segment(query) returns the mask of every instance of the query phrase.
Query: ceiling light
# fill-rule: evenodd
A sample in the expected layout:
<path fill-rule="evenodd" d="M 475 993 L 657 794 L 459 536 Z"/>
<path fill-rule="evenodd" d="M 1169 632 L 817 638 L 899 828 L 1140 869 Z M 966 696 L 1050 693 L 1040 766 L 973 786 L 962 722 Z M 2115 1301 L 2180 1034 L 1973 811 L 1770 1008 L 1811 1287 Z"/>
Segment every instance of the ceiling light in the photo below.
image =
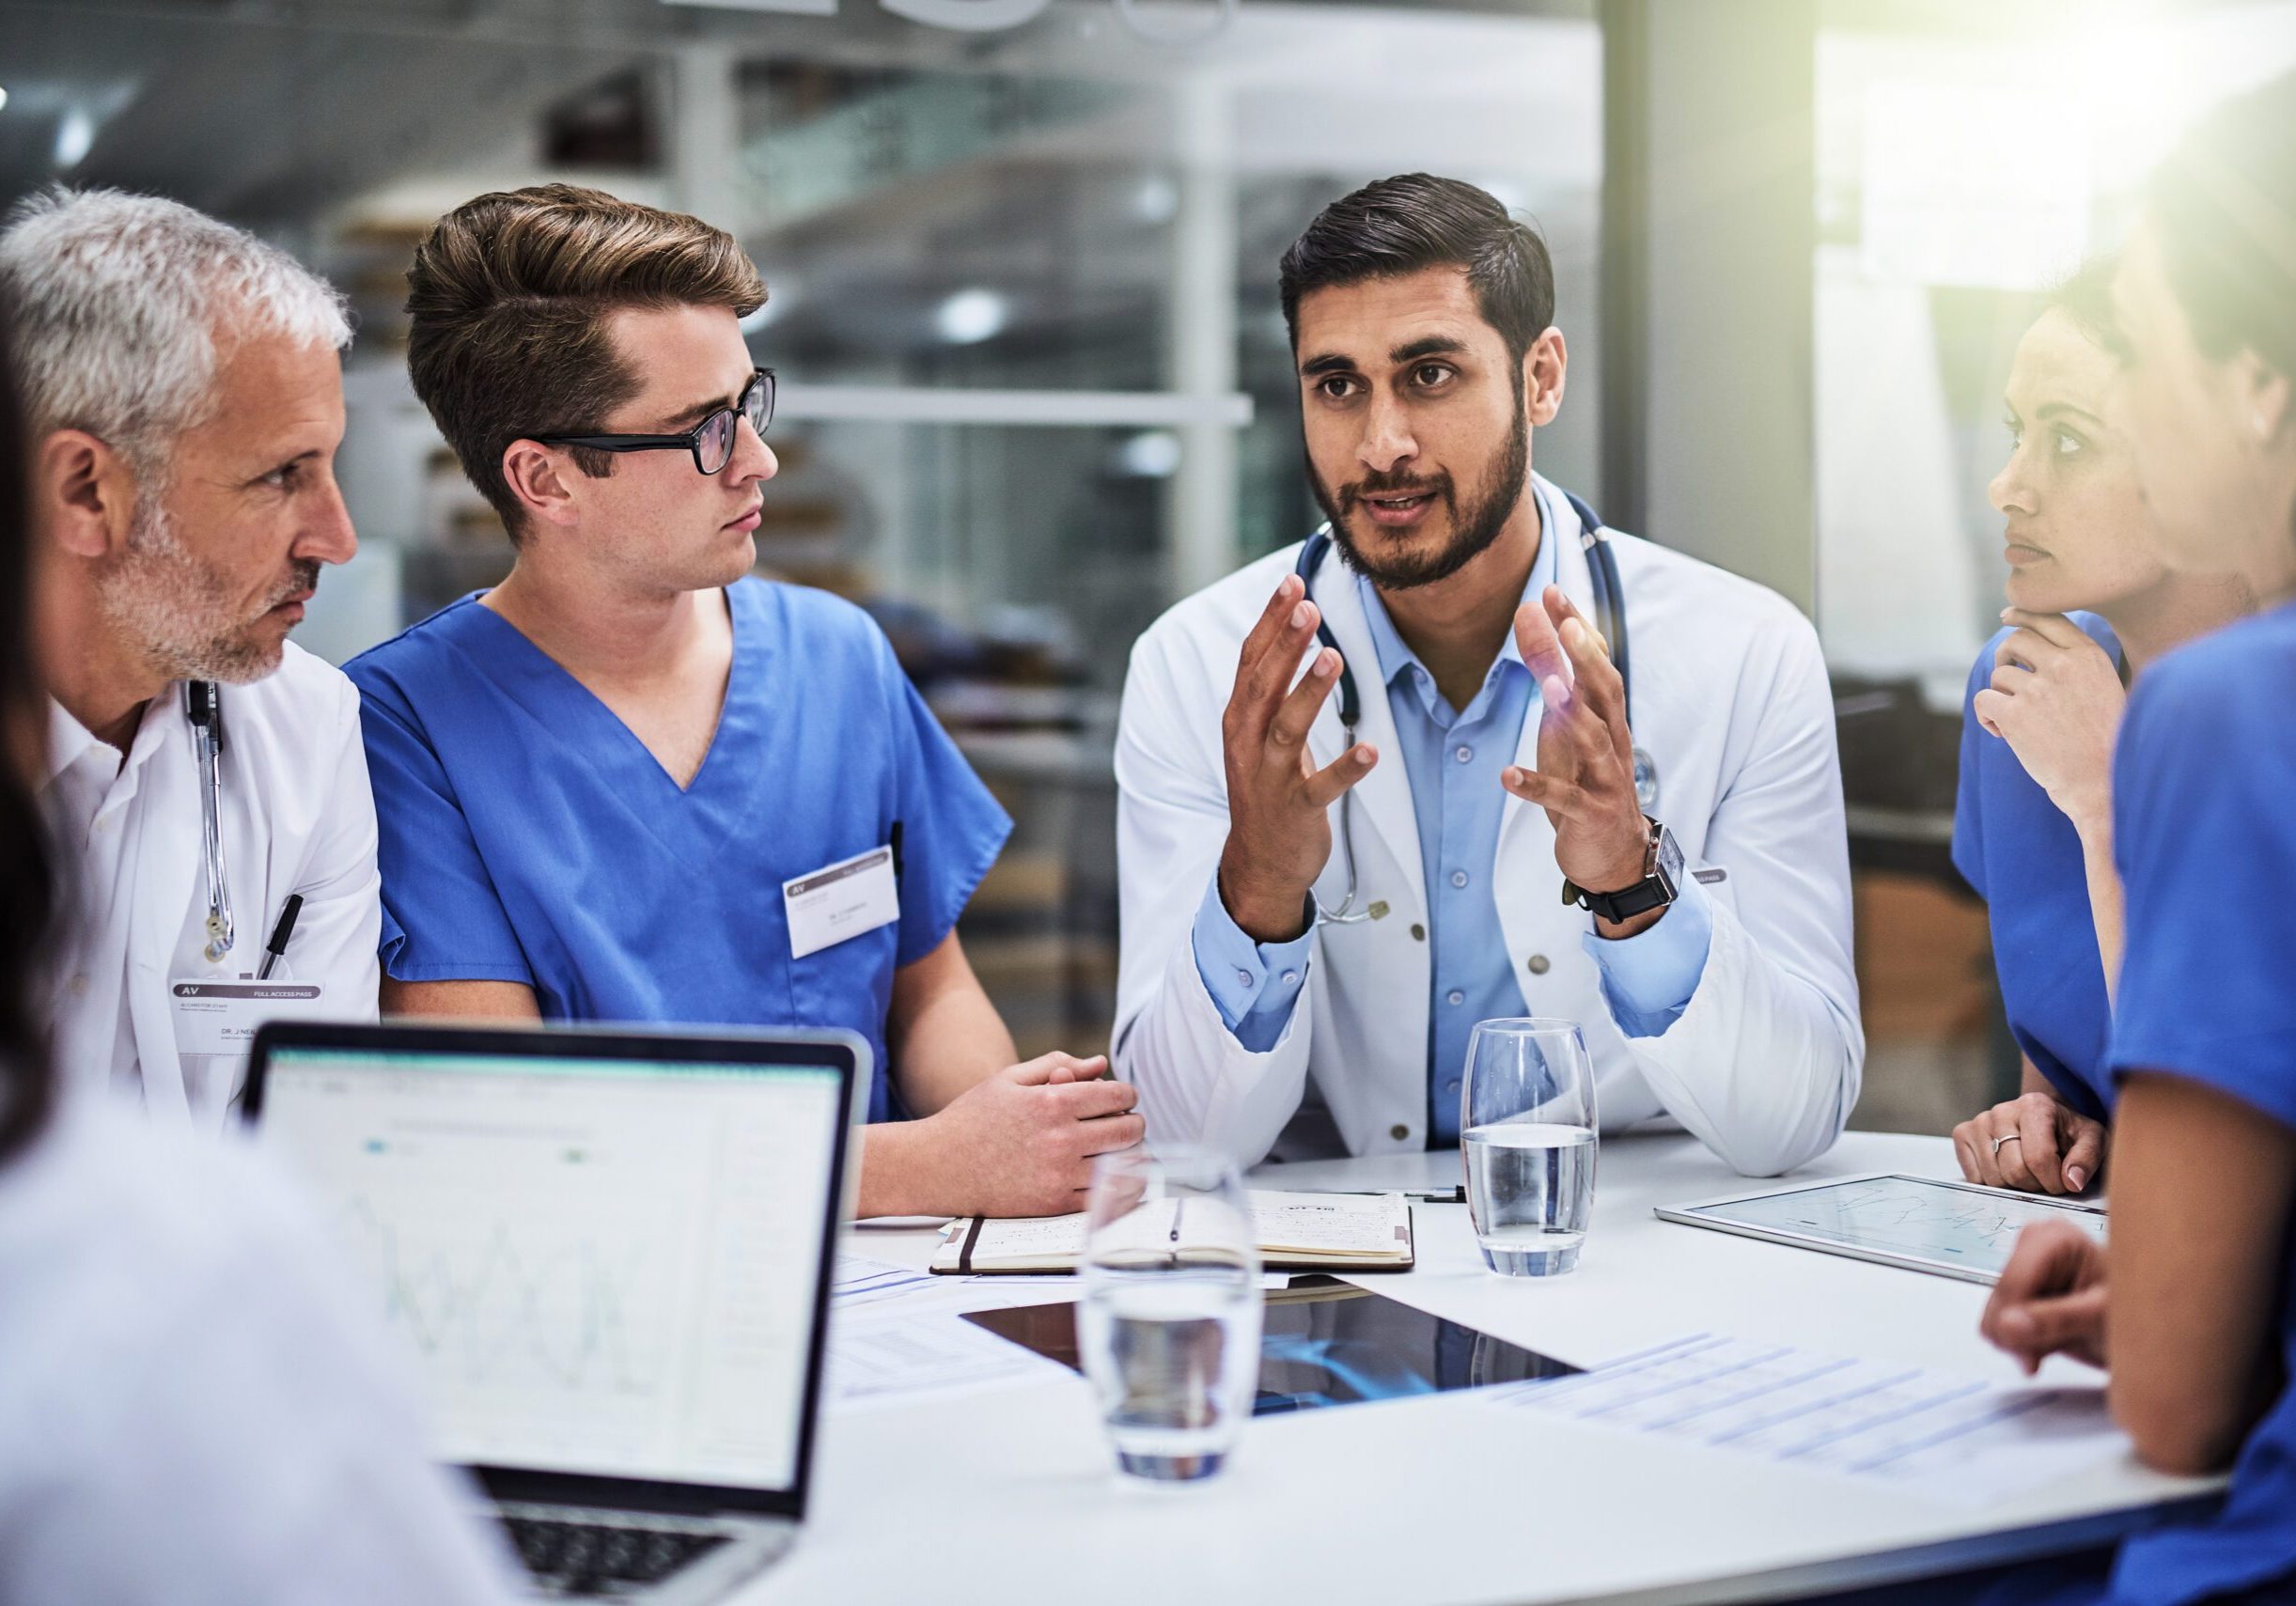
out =
<path fill-rule="evenodd" d="M 968 345 L 985 341 L 1002 332 L 1008 320 L 1008 304 L 1005 297 L 986 288 L 973 288 L 955 292 L 941 304 L 934 316 L 935 328 L 941 338 L 951 344 Z"/>
<path fill-rule="evenodd" d="M 8 101 L 8 93 L 5 87 L 0 87 L 0 109 L 4 109 Z"/>
<path fill-rule="evenodd" d="M 86 157 L 95 142 L 97 129 L 94 117 L 86 109 L 74 108 L 66 113 L 59 125 L 54 151 L 55 164 L 62 170 L 70 170 Z"/>
<path fill-rule="evenodd" d="M 1134 213 L 1144 222 L 1154 225 L 1166 224 L 1177 214 L 1179 203 L 1179 187 L 1168 178 L 1155 174 L 1143 180 L 1133 193 L 1132 203 Z"/>
<path fill-rule="evenodd" d="M 1123 442 L 1117 450 L 1117 462 L 1122 472 L 1132 476 L 1159 479 L 1170 477 L 1179 467 L 1182 455 L 1181 444 L 1177 435 L 1167 430 L 1150 430 L 1132 435 Z"/>

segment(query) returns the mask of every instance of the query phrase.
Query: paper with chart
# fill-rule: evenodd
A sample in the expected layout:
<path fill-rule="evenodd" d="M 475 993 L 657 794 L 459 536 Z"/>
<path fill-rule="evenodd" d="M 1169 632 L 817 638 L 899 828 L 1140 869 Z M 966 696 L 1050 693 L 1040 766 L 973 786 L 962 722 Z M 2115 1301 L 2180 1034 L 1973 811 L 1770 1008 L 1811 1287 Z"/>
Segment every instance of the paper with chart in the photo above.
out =
<path fill-rule="evenodd" d="M 1909 1494 L 1967 1507 L 2128 1456 L 2128 1442 L 2108 1417 L 2103 1389 L 2024 1385 L 1700 1333 L 1669 1342 L 1575 1376 L 1485 1392 L 1494 1404 L 1700 1445 L 1822 1473 L 1877 1478 Z"/>
<path fill-rule="evenodd" d="M 2065 1208 L 1992 1190 L 1965 1188 L 1912 1177 L 1883 1176 L 1804 1188 L 1686 1209 L 1686 1215 L 1792 1233 L 1854 1248 L 1913 1256 L 1997 1276 L 2023 1227 L 2043 1220 L 2071 1222 L 2102 1243 L 2106 1235 L 2106 1216 L 2098 1210 Z"/>

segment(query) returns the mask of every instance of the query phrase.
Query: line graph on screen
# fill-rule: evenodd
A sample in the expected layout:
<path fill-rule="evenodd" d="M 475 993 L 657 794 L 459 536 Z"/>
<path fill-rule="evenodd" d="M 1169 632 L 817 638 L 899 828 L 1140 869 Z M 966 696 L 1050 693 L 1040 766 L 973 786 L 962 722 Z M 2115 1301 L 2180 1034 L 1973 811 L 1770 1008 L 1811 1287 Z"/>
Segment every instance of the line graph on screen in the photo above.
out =
<path fill-rule="evenodd" d="M 550 1228 L 532 1222 L 431 1221 L 412 1231 L 362 1193 L 346 1201 L 339 1228 L 372 1270 L 385 1324 L 403 1332 L 441 1381 L 484 1390 L 521 1388 L 652 1397 L 664 1383 L 659 1318 L 664 1305 L 647 1244 L 626 1231 L 605 1239 L 587 1227 Z"/>

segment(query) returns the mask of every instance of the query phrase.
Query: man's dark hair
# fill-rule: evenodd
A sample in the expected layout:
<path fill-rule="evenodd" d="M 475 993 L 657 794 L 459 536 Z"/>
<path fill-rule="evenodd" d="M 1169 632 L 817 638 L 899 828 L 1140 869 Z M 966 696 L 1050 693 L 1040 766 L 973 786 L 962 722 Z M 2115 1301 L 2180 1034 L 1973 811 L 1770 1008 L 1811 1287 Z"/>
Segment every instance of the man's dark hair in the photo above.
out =
<path fill-rule="evenodd" d="M 1284 255 L 1278 271 L 1283 310 L 1296 349 L 1299 302 L 1310 291 L 1448 266 L 1464 270 L 1484 319 L 1495 328 L 1517 364 L 1554 320 L 1554 281 L 1551 257 L 1541 238 L 1530 225 L 1513 219 L 1492 195 L 1464 181 L 1414 173 L 1377 180 L 1327 206 Z"/>
<path fill-rule="evenodd" d="M 26 458 L 29 444 L 22 427 L 8 318 L 0 311 L 0 842 L 9 843 L 0 859 L 0 1162 L 25 1146 L 42 1128 L 55 1095 L 36 980 L 58 899 L 57 878 L 27 772 L 45 739 L 46 715 L 31 648 L 32 557 Z"/>

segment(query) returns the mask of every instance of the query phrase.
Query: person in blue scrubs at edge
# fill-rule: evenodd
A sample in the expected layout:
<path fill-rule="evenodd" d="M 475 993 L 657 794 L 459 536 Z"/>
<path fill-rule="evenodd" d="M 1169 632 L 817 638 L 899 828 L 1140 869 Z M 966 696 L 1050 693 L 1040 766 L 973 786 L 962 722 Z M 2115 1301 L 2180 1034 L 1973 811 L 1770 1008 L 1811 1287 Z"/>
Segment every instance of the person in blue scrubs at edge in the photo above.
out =
<path fill-rule="evenodd" d="M 2125 890 L 2125 949 L 2105 1061 L 2116 1084 L 2109 1243 L 2054 1222 L 2024 1230 L 1982 1317 L 1982 1333 L 2031 1369 L 2058 1353 L 2110 1370 L 2110 1407 L 2142 1461 L 2171 1473 L 2232 1473 L 2222 1505 L 2145 1525 L 2115 1547 L 1998 1571 L 1862 1593 L 1859 1606 L 1920 1600 L 2005 1606 L 2176 1606 L 2296 1601 L 2296 75 L 2227 103 L 2186 136 L 2157 175 L 2113 285 L 2122 399 L 2160 553 L 2179 571 L 2240 575 L 2263 611 L 2163 656 L 2133 687 L 2121 725 L 2112 773 L 2115 854 Z"/>
<path fill-rule="evenodd" d="M 770 420 L 773 375 L 755 367 L 738 322 L 765 300 L 761 277 L 729 235 L 704 223 L 566 185 L 480 195 L 439 220 L 410 270 L 410 365 L 414 389 L 518 547 L 512 573 L 352 662 L 381 827 L 383 1007 L 385 1014 L 852 1028 L 877 1055 L 860 1176 L 860 1212 L 1041 1215 L 1081 1208 L 1093 1156 L 1140 1140 L 1132 1088 L 1105 1078 L 1105 1059 L 1053 1054 L 1023 1065 L 954 934 L 956 918 L 1007 838 L 1010 823 L 928 711 L 868 616 L 826 593 L 752 577 L 762 488 L 777 466 L 760 433 Z"/>
<path fill-rule="evenodd" d="M 1976 659 L 1965 700 L 1953 850 L 1955 865 L 1987 904 L 2003 1004 L 2024 1061 L 2021 1094 L 1961 1123 L 1952 1133 L 1962 1172 L 1973 1182 L 2054 1193 L 2078 1193 L 2100 1177 L 2106 1156 L 2111 1085 L 2104 1069 L 2110 987 L 2122 949 L 2121 885 L 2112 861 L 2110 764 L 2125 683 L 2167 650 L 2252 610 L 2248 591 L 2235 577 L 2178 573 L 2158 554 L 2128 435 L 2125 401 L 2114 394 L 2119 361 L 2113 348 L 2111 288 L 2115 259 L 2096 257 L 2057 289 L 2016 348 L 2005 397 L 2013 452 L 1989 491 L 2006 522 L 2008 603 L 2003 627 Z"/>

